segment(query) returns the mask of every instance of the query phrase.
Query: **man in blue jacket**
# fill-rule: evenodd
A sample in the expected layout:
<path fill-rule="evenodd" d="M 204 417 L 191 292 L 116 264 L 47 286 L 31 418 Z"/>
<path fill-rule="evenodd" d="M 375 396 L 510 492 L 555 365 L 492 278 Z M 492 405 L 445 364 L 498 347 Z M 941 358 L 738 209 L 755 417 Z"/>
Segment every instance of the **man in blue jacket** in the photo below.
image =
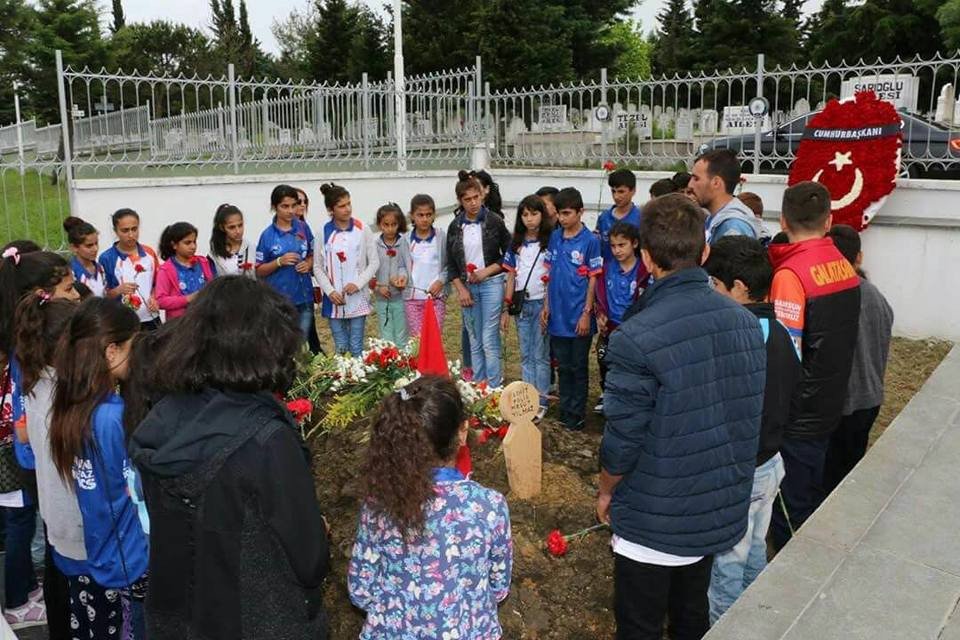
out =
<path fill-rule="evenodd" d="M 699 266 L 708 254 L 702 212 L 684 196 L 672 194 L 647 203 L 641 223 L 641 257 L 654 279 L 610 340 L 607 358 L 609 369 L 605 399 L 606 425 L 601 446 L 601 467 L 597 515 L 613 529 L 615 608 L 618 640 L 659 640 L 668 611 L 672 640 L 698 640 L 708 631 L 708 590 L 713 554 L 731 549 L 745 533 L 759 437 L 766 367 L 765 343 L 755 315 L 712 290 L 707 275 Z"/>

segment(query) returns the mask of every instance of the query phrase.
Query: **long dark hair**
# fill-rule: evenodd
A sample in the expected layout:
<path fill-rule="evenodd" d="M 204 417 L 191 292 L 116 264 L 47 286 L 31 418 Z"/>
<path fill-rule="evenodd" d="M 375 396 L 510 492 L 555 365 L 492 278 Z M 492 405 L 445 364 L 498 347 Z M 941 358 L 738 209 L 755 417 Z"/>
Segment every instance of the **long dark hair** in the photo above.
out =
<path fill-rule="evenodd" d="M 270 195 L 271 208 L 275 209 L 285 198 L 291 198 L 298 201 L 299 199 L 299 195 L 297 189 L 287 184 L 281 184 L 274 187 Z"/>
<path fill-rule="evenodd" d="M 343 187 L 332 182 L 330 183 L 322 184 L 320 188 L 324 198 L 324 202 L 327 210 L 332 212 L 333 208 L 344 198 L 350 195 L 348 191 Z"/>
<path fill-rule="evenodd" d="M 197 236 L 198 232 L 196 227 L 188 222 L 181 221 L 167 226 L 163 231 L 160 240 L 160 255 L 163 260 L 168 260 L 174 257 L 176 253 L 174 246 L 185 238 L 192 234 Z"/>
<path fill-rule="evenodd" d="M 69 322 L 59 342 L 55 362 L 57 377 L 53 402 L 50 435 L 50 448 L 54 464 L 63 480 L 70 480 L 73 462 L 82 452 L 91 435 L 91 419 L 95 409 L 114 389 L 115 381 L 105 356 L 106 347 L 111 344 L 124 344 L 136 334 L 141 324 L 135 312 L 116 299 L 93 297 L 81 303 Z"/>
<path fill-rule="evenodd" d="M 373 425 L 365 468 L 365 494 L 371 505 L 387 514 L 406 536 L 412 536 L 421 530 L 424 522 L 424 505 L 433 494 L 433 469 L 452 459 L 458 449 L 458 435 L 465 418 L 464 406 L 456 385 L 448 378 L 436 376 L 424 376 L 407 385 L 402 391 L 389 394 L 382 402 L 379 413 Z"/>
<path fill-rule="evenodd" d="M 78 217 L 73 216 L 69 216 L 63 221 L 62 226 L 67 233 L 68 243 L 75 246 L 83 244 L 85 238 L 91 234 L 97 233 L 96 227 Z"/>
<path fill-rule="evenodd" d="M 22 298 L 16 312 L 14 343 L 18 362 L 21 370 L 21 389 L 23 396 L 31 393 L 42 373 L 44 368 L 53 364 L 59 337 L 63 334 L 66 325 L 79 306 L 76 302 L 65 300 L 49 300 L 37 295 L 27 295 Z"/>
<path fill-rule="evenodd" d="M 210 250 L 212 255 L 224 258 L 229 258 L 230 256 L 227 246 L 227 240 L 226 233 L 223 228 L 229 218 L 234 215 L 240 215 L 242 220 L 243 215 L 240 209 L 234 205 L 230 204 L 222 204 L 217 209 L 214 218 L 210 241 Z"/>
<path fill-rule="evenodd" d="M 488 172 L 484 170 L 474 171 L 473 174 L 488 191 L 483 204 L 489 209 L 497 213 L 502 215 L 502 198 L 499 190 L 499 186 Z"/>
<path fill-rule="evenodd" d="M 527 195 L 518 206 L 514 229 L 511 244 L 511 250 L 516 254 L 526 239 L 527 229 L 522 219 L 522 214 L 525 209 L 540 212 L 541 220 L 537 236 L 541 249 L 546 250 L 553 228 L 548 218 L 546 206 L 541 197 L 534 195 Z"/>
<path fill-rule="evenodd" d="M 154 403 L 158 398 L 158 370 L 156 366 L 156 358 L 162 346 L 168 341 L 171 334 L 179 328 L 179 323 L 166 323 L 157 330 L 138 333 L 132 346 L 127 377 L 122 386 L 121 394 L 124 400 L 124 410 L 123 419 L 125 432 L 129 437 L 146 416 Z"/>
<path fill-rule="evenodd" d="M 69 263 L 60 255 L 45 251 L 37 251 L 30 253 L 16 253 L 2 259 L 0 263 L 0 352 L 4 356 L 8 356 L 12 346 L 15 323 L 15 313 L 21 297 L 32 290 L 41 289 L 49 293 L 70 273 Z"/>
<path fill-rule="evenodd" d="M 228 276 L 215 279 L 200 291 L 167 339 L 162 341 L 154 361 L 156 393 L 197 392 L 205 388 L 243 392 L 285 392 L 292 383 L 294 372 L 293 359 L 302 347 L 302 335 L 297 325 L 295 309 L 287 299 L 264 283 L 240 276 Z"/>

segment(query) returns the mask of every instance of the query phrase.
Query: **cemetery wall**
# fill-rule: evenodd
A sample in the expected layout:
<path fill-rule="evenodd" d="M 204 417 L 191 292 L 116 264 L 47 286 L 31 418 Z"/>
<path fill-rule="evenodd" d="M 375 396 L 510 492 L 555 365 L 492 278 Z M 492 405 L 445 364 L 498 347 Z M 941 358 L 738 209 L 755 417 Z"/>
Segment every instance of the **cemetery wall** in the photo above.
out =
<path fill-rule="evenodd" d="M 960 340 L 960 275 L 955 263 L 960 251 L 960 216 L 955 205 L 960 195 L 960 182 L 924 180 L 902 181 L 864 236 L 865 268 L 890 301 L 896 313 L 895 331 L 899 335 Z M 205 253 L 215 207 L 228 201 L 245 211 L 248 238 L 254 245 L 260 232 L 270 221 L 269 194 L 274 184 L 289 183 L 306 189 L 311 199 L 310 223 L 316 232 L 327 217 L 318 187 L 332 176 L 303 173 L 293 174 L 137 179 L 76 180 L 75 210 L 101 230 L 101 249 L 111 241 L 110 214 L 119 207 L 130 206 L 142 214 L 141 240 L 155 245 L 165 225 L 185 219 L 198 226 L 200 252 Z M 356 217 L 371 223 L 378 206 L 390 200 L 406 208 L 414 193 L 430 193 L 443 213 L 451 211 L 455 203 L 452 171 L 374 172 L 336 174 L 335 180 L 350 189 Z M 509 209 L 524 196 L 545 185 L 574 186 L 581 190 L 588 210 L 586 221 L 592 227 L 597 206 L 609 207 L 611 195 L 599 171 L 544 169 L 498 169 L 493 172 L 500 185 L 510 225 L 514 212 Z M 744 189 L 757 192 L 767 205 L 768 224 L 775 229 L 785 182 L 785 176 L 750 175 Z M 638 201 L 643 201 L 652 182 L 671 174 L 663 172 L 638 172 Z"/>

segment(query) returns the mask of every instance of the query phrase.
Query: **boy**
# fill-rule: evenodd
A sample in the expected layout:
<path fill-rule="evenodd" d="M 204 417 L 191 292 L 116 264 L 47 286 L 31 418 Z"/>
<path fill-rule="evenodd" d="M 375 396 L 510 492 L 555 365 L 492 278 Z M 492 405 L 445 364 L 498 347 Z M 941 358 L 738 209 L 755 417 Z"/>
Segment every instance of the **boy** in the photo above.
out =
<path fill-rule="evenodd" d="M 595 230 L 600 239 L 602 257 L 605 264 L 611 264 L 615 262 L 610 246 L 610 231 L 617 222 L 625 222 L 639 228 L 641 216 L 641 210 L 632 202 L 636 192 L 636 175 L 628 169 L 617 169 L 610 173 L 608 181 L 614 205 L 601 213 L 598 217 Z M 595 413 L 603 413 L 603 395 L 601 394 L 599 402 L 594 408 Z"/>
<path fill-rule="evenodd" d="M 752 211 L 733 195 L 740 182 L 741 173 L 740 164 L 732 150 L 728 149 L 715 149 L 706 152 L 697 158 L 694 164 L 690 186 L 700 205 L 710 213 L 707 222 L 707 241 L 710 245 L 718 238 L 728 235 L 743 235 L 763 241 L 763 231 Z"/>
<path fill-rule="evenodd" d="M 770 523 L 774 500 L 784 475 L 784 468 L 779 448 L 789 415 L 791 398 L 802 371 L 800 362 L 787 329 L 776 319 L 773 304 L 766 301 L 774 273 L 765 249 L 758 241 L 742 236 L 727 236 L 716 241 L 704 266 L 716 291 L 742 305 L 757 317 L 766 342 L 766 373 L 759 449 L 756 460 L 746 534 L 733 548 L 714 557 L 709 593 L 711 626 L 729 608 L 765 567 L 767 554 L 766 537 Z"/>
<path fill-rule="evenodd" d="M 583 204 L 580 192 L 572 187 L 559 190 L 554 200 L 558 213 L 559 227 L 552 232 L 545 259 L 549 272 L 547 302 L 541 315 L 541 325 L 550 335 L 553 352 L 558 361 L 559 385 L 559 399 L 562 423 L 570 430 L 583 430 L 589 378 L 588 359 L 592 336 L 596 329 L 592 316 L 597 275 L 603 271 L 599 240 L 582 224 Z"/>
<path fill-rule="evenodd" d="M 884 377 L 891 339 L 894 316 L 892 308 L 877 287 L 867 279 L 861 268 L 863 257 L 859 232 L 847 225 L 833 225 L 827 234 L 840 252 L 853 266 L 860 277 L 861 306 L 857 339 L 846 399 L 839 427 L 832 434 L 826 457 L 824 476 L 824 495 L 829 494 L 864 456 L 869 438 L 869 434 L 883 401 Z"/>
<path fill-rule="evenodd" d="M 769 245 L 769 239 L 773 235 L 763 220 L 764 205 L 762 200 L 758 194 L 751 192 L 740 192 L 739 197 L 740 201 L 750 209 L 757 220 L 761 228 L 761 232 L 760 239 L 762 244 Z"/>
<path fill-rule="evenodd" d="M 765 344 L 756 317 L 740 305 L 714 292 L 700 264 L 707 256 L 703 211 L 682 194 L 669 194 L 646 204 L 640 229 L 642 261 L 654 278 L 625 321 L 611 336 L 607 358 L 606 424 L 601 445 L 601 467 L 597 513 L 601 522 L 609 522 L 613 531 L 615 606 L 618 638 L 660 639 L 668 610 L 670 638 L 699 639 L 709 627 L 707 594 L 713 554 L 731 549 L 745 534 L 759 436 L 765 376 Z"/>
<path fill-rule="evenodd" d="M 664 178 L 656 181 L 652 184 L 649 190 L 650 199 L 661 197 L 668 194 L 678 192 L 678 187 L 671 178 Z"/>
<path fill-rule="evenodd" d="M 831 435 L 839 424 L 847 391 L 858 330 L 860 310 L 860 281 L 854 269 L 825 235 L 832 223 L 830 194 L 821 183 L 807 181 L 792 186 L 784 191 L 780 222 L 789 240 L 789 244 L 773 244 L 768 248 L 775 271 L 770 295 L 778 319 L 788 328 L 802 362 L 803 374 L 793 396 L 790 416 L 781 447 L 786 473 L 781 489 L 782 503 L 775 506 L 771 527 L 774 546 L 778 551 L 821 503 L 825 458 Z"/>

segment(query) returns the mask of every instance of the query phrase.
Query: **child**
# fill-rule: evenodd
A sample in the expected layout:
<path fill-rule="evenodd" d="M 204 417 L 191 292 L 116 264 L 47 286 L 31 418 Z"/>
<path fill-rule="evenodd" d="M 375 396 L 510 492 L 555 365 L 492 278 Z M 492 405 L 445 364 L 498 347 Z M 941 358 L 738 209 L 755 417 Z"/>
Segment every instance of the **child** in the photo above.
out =
<path fill-rule="evenodd" d="M 461 210 L 449 225 L 446 239 L 449 276 L 456 290 L 462 311 L 464 326 L 468 332 L 474 381 L 485 381 L 492 387 L 499 387 L 502 383 L 501 338 L 499 328 L 503 295 L 502 259 L 511 239 L 502 217 L 486 208 L 482 203 L 482 186 L 478 180 L 465 171 L 460 171 L 455 191 Z"/>
<path fill-rule="evenodd" d="M 141 326 L 137 314 L 119 301 L 94 297 L 82 302 L 70 320 L 59 343 L 56 364 L 57 379 L 53 395 L 49 440 L 52 463 L 63 480 L 72 480 L 82 519 L 89 574 L 71 583 L 71 599 L 86 603 L 98 612 L 90 621 L 91 637 L 108 638 L 122 630 L 120 637 L 143 638 L 142 607 L 148 558 L 148 541 L 141 519 L 129 489 L 137 484 L 137 474 L 128 457 L 122 420 L 123 402 L 116 392 L 117 385 L 126 378 L 132 341 Z"/>
<path fill-rule="evenodd" d="M 315 355 L 323 351 L 317 332 L 315 306 L 322 301 L 322 291 L 314 278 L 312 281 L 313 289 L 313 302 L 310 317 L 311 323 L 307 333 L 308 346 L 312 354 Z M 295 186 L 298 196 L 298 203 L 296 215 L 299 220 L 306 223 L 306 217 L 309 211 L 309 198 L 304 189 Z"/>
<path fill-rule="evenodd" d="M 403 298 L 408 280 L 409 247 L 403 235 L 407 229 L 406 219 L 398 205 L 391 203 L 378 208 L 376 222 L 381 232 L 376 241 L 379 261 L 379 267 L 374 281 L 375 287 L 375 305 L 377 312 L 381 338 L 390 341 L 402 348 L 408 340 L 405 306 Z"/>
<path fill-rule="evenodd" d="M 738 196 L 741 202 L 749 208 L 756 218 L 761 228 L 759 239 L 764 246 L 769 245 L 772 234 L 763 219 L 764 205 L 762 200 L 758 194 L 751 192 L 741 192 Z"/>
<path fill-rule="evenodd" d="M 546 252 L 553 229 L 547 219 L 546 206 L 540 197 L 532 195 L 524 198 L 518 207 L 513 238 L 502 264 L 507 273 L 504 295 L 505 309 L 502 316 L 501 329 L 506 333 L 509 316 L 513 315 L 516 320 L 521 356 L 522 379 L 536 387 L 540 395 L 540 408 L 535 420 L 540 421 L 546 413 L 550 381 L 550 366 L 549 339 L 540 324 L 547 284 Z"/>
<path fill-rule="evenodd" d="M 599 334 L 597 345 L 597 355 L 602 393 L 605 386 L 607 370 L 605 356 L 610 335 L 620 324 L 626 311 L 635 302 L 646 286 L 650 276 L 639 257 L 639 229 L 631 224 L 622 221 L 615 224 L 610 231 L 611 252 L 615 261 L 603 264 L 603 274 L 597 281 L 596 299 L 597 303 L 597 323 Z M 602 394 L 601 401 L 595 410 L 598 414 L 603 412 Z"/>
<path fill-rule="evenodd" d="M 549 269 L 547 301 L 541 317 L 541 328 L 548 331 L 555 356 L 558 362 L 561 421 L 569 430 L 583 430 L 589 381 L 588 360 L 592 336 L 596 329 L 593 317 L 596 281 L 602 270 L 603 261 L 599 239 L 582 224 L 583 206 L 582 196 L 578 190 L 569 187 L 560 190 L 555 199 L 560 227 L 552 232 L 545 260 Z"/>
<path fill-rule="evenodd" d="M 256 275 L 290 300 L 296 309 L 298 322 L 305 339 L 309 335 L 313 313 L 313 291 L 310 273 L 314 266 L 314 236 L 308 224 L 296 218 L 299 202 L 298 192 L 291 186 L 282 184 L 276 186 L 271 193 L 270 201 L 274 214 L 273 222 L 261 233 L 255 255 Z"/>
<path fill-rule="evenodd" d="M 77 217 L 69 216 L 63 221 L 63 227 L 67 234 L 68 243 L 74 256 L 71 265 L 76 282 L 85 285 L 94 296 L 104 297 L 106 289 L 106 280 L 104 268 L 97 261 L 99 247 L 98 242 L 99 235 L 96 229 L 89 223 Z"/>
<path fill-rule="evenodd" d="M 214 218 L 210 241 L 210 256 L 217 276 L 228 275 L 244 275 L 251 278 L 256 278 L 256 274 L 252 260 L 254 257 L 250 249 L 248 241 L 244 237 L 244 219 L 241 210 L 236 206 L 229 204 L 223 204 L 218 207 Z"/>
<path fill-rule="evenodd" d="M 729 550 L 745 535 L 763 403 L 765 356 L 763 337 L 756 317 L 741 306 L 713 291 L 700 264 L 707 255 L 702 210 L 681 194 L 671 194 L 646 203 L 641 224 L 641 258 L 654 279 L 616 332 L 611 335 L 607 355 L 608 373 L 597 514 L 601 522 L 609 523 L 613 532 L 615 612 L 618 638 L 660 638 L 667 616 L 670 638 L 700 638 L 709 630 L 708 592 L 713 554 Z"/>
<path fill-rule="evenodd" d="M 664 178 L 656 181 L 652 184 L 649 190 L 649 194 L 651 199 L 677 192 L 678 188 L 675 182 L 669 178 Z"/>
<path fill-rule="evenodd" d="M 428 297 L 433 299 L 438 322 L 442 330 L 445 318 L 445 301 L 447 293 L 447 268 L 446 235 L 443 229 L 434 226 L 436 210 L 433 198 L 425 194 L 417 194 L 411 200 L 409 215 L 413 226 L 408 242 L 409 260 L 406 270 L 409 274 L 409 282 L 404 292 L 407 324 L 410 335 L 416 337 L 421 334 L 424 307 Z"/>
<path fill-rule="evenodd" d="M 551 226 L 551 227 L 555 228 L 557 224 L 557 211 L 553 201 L 554 198 L 559 191 L 556 187 L 550 186 L 544 186 L 535 191 L 536 195 L 542 198 L 547 208 L 547 219 Z"/>
<path fill-rule="evenodd" d="M 857 464 L 866 452 L 870 431 L 883 403 L 884 377 L 891 339 L 894 316 L 892 308 L 877 287 L 867 279 L 862 269 L 863 256 L 859 233 L 851 226 L 839 224 L 831 227 L 827 234 L 840 252 L 853 266 L 860 278 L 861 303 L 858 333 L 846 399 L 839 427 L 832 433 L 826 457 L 824 475 L 824 493 L 829 494 Z"/>
<path fill-rule="evenodd" d="M 52 462 L 48 437 L 51 405 L 56 375 L 53 366 L 58 340 L 77 307 L 73 300 L 48 299 L 40 295 L 26 295 L 17 308 L 16 351 L 22 374 L 23 415 L 31 451 L 39 507 L 44 522 L 48 547 L 44 570 L 43 595 L 51 636 L 56 635 L 53 630 L 58 628 L 68 635 L 72 618 L 76 627 L 74 634 L 78 637 L 91 638 L 86 605 L 78 600 L 69 601 L 69 582 L 76 582 L 81 575 L 88 575 L 82 521 L 76 497 L 72 489 L 58 474 Z M 102 595 L 90 604 L 103 601 Z"/>
<path fill-rule="evenodd" d="M 838 250 L 831 239 L 824 237 L 831 224 L 831 197 L 825 186 L 816 182 L 802 182 L 785 189 L 780 222 L 790 243 L 770 245 L 769 250 L 774 273 L 770 296 L 778 319 L 788 328 L 803 365 L 803 374 L 794 394 L 790 417 L 781 447 L 786 473 L 781 489 L 782 499 L 775 508 L 771 527 L 774 546 L 778 551 L 821 503 L 824 465 L 829 442 L 841 419 L 856 345 L 860 314 L 860 280 L 853 267 Z"/>
<path fill-rule="evenodd" d="M 335 344 L 337 353 L 348 353 L 359 358 L 363 350 L 364 331 L 366 316 L 371 312 L 368 284 L 379 269 L 379 256 L 374 235 L 362 222 L 352 217 L 352 206 L 349 192 L 341 186 L 331 183 L 320 186 L 331 220 L 324 225 L 322 239 L 323 259 L 315 263 L 314 272 L 323 292 L 322 315 L 328 319 Z"/>
<path fill-rule="evenodd" d="M 732 548 L 714 555 L 709 592 L 711 626 L 730 607 L 766 566 L 767 554 L 766 540 L 775 498 L 784 475 L 784 468 L 779 449 L 789 416 L 791 398 L 801 373 L 801 365 L 787 330 L 776 318 L 773 305 L 766 301 L 773 275 L 767 252 L 759 241 L 743 236 L 720 237 L 712 246 L 710 254 L 704 266 L 716 291 L 742 305 L 757 317 L 766 343 L 766 372 L 759 449 L 756 459 L 746 533 Z"/>
<path fill-rule="evenodd" d="M 159 305 L 166 313 L 168 320 L 182 316 L 188 304 L 194 299 L 201 288 L 213 279 L 213 272 L 207 259 L 196 255 L 198 229 L 188 222 L 179 222 L 168 226 L 163 231 L 160 242 L 161 257 L 165 260 L 157 276 L 157 300 Z"/>
<path fill-rule="evenodd" d="M 466 442 L 468 426 L 460 394 L 452 380 L 427 375 L 388 395 L 374 424 L 367 456 L 365 497 L 348 573 L 348 588 L 352 602 L 368 614 L 360 638 L 387 640 L 417 637 L 444 638 L 502 638 L 496 605 L 509 594 L 512 566 L 512 546 L 508 508 L 504 496 L 467 479 L 453 466 L 457 450 Z"/>
<path fill-rule="evenodd" d="M 181 321 L 173 325 L 159 344 L 141 346 L 150 358 L 146 363 L 134 362 L 134 369 L 150 368 L 130 375 L 124 386 L 143 385 L 133 396 L 159 398 L 131 436 L 129 447 L 151 509 L 150 594 L 146 607 L 149 639 L 210 638 L 263 640 L 328 638 L 322 604 L 322 583 L 329 569 L 329 545 L 308 456 L 293 417 L 279 399 L 288 391 L 297 372 L 293 362 L 303 348 L 303 337 L 287 299 L 264 283 L 237 277 L 216 279 L 202 290 Z"/>
<path fill-rule="evenodd" d="M 622 221 L 640 227 L 641 211 L 633 202 L 636 191 L 636 175 L 628 169 L 617 169 L 608 175 L 608 183 L 614 203 L 611 207 L 600 213 L 596 225 L 596 230 L 601 242 L 601 253 L 605 263 L 612 263 L 614 259 L 610 250 L 610 241 L 609 236 L 611 228 L 618 222 Z"/>
<path fill-rule="evenodd" d="M 136 311 L 144 330 L 154 330 L 160 327 L 159 312 L 160 308 L 154 293 L 159 264 L 156 252 L 150 247 L 139 243 L 139 215 L 130 208 L 116 210 L 112 217 L 113 228 L 118 240 L 100 256 L 98 261 L 104 270 L 106 278 L 106 297 L 119 299 Z"/>

